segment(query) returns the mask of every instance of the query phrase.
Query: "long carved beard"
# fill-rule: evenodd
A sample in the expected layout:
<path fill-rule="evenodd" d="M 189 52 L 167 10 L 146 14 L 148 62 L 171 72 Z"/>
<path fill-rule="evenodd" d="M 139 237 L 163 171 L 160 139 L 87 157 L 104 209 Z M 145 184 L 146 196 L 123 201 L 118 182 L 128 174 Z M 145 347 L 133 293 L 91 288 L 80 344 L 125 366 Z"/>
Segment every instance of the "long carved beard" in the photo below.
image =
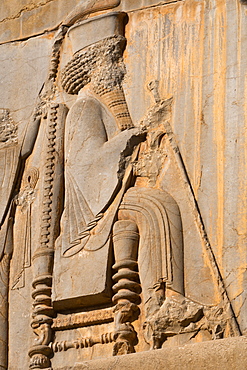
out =
<path fill-rule="evenodd" d="M 91 82 L 93 90 L 96 94 L 100 96 L 102 101 L 109 109 L 115 118 L 119 129 L 122 130 L 128 129 L 133 127 L 133 125 L 129 112 L 126 101 L 124 92 L 122 86 L 122 82 L 124 78 L 126 71 L 122 56 L 122 52 L 118 43 L 114 49 L 109 52 L 104 54 L 103 58 L 98 60 L 97 67 L 95 71 L 91 76 Z"/>
<path fill-rule="evenodd" d="M 110 90 L 101 90 L 98 94 L 103 102 L 109 109 L 115 118 L 117 123 L 118 127 L 121 131 L 134 127 L 131 119 L 125 98 L 124 90 L 120 87 L 115 87 L 114 89 Z"/>

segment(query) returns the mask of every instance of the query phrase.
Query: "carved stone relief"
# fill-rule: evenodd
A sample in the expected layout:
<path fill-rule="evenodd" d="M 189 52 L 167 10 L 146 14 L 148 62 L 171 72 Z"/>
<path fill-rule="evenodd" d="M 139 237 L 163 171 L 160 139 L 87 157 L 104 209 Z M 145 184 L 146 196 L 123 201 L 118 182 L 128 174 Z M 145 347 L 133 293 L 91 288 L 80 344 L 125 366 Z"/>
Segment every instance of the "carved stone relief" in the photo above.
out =
<path fill-rule="evenodd" d="M 18 255 L 13 261 L 14 267 L 13 265 L 13 269 L 15 274 L 14 280 L 12 284 L 12 289 L 20 288 L 25 285 L 24 274 L 24 269 L 31 266 L 31 232 L 32 204 L 35 198 L 35 194 L 36 192 L 35 188 L 39 177 L 39 172 L 37 168 L 31 167 L 27 172 L 23 180 L 23 187 L 20 191 L 15 200 L 17 207 L 20 207 L 21 216 L 23 224 L 22 231 L 19 239 L 20 241 L 20 245 L 17 251 Z"/>
<path fill-rule="evenodd" d="M 30 369 L 54 369 L 93 359 L 158 349 L 183 344 L 243 335 L 238 318 L 233 308 L 224 275 L 208 233 L 184 154 L 183 145 L 174 127 L 176 101 L 177 97 L 175 89 L 164 94 L 160 81 L 147 75 L 142 88 L 148 95 L 141 119 L 135 120 L 140 108 L 133 109 L 133 100 L 129 103 L 131 81 L 128 56 L 134 43 L 129 36 L 128 25 L 136 15 L 118 10 L 125 6 L 120 0 L 88 1 L 77 4 L 52 35 L 53 39 L 48 74 L 39 93 L 32 115 L 24 131 L 19 132 L 19 123 L 14 122 L 10 109 L 0 109 L 0 179 L 1 183 L 0 208 L 0 282 L 1 302 L 0 331 L 0 367 L 8 369 L 8 314 L 13 308 L 8 308 L 8 294 L 30 295 L 25 315 L 31 315 L 28 356 Z M 153 12 L 142 3 L 139 17 Z M 162 3 L 158 5 L 160 13 L 169 13 Z"/>

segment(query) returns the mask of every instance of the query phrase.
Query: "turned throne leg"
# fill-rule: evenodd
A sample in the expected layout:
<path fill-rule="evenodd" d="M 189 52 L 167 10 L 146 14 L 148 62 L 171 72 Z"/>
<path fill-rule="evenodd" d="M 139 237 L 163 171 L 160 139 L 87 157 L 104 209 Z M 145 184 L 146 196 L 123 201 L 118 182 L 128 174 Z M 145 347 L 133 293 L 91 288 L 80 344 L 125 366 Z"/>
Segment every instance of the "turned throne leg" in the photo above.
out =
<path fill-rule="evenodd" d="M 137 261 L 139 238 L 138 228 L 135 222 L 128 220 L 123 220 L 115 222 L 113 229 L 113 244 L 115 259 L 115 263 L 112 268 L 117 271 L 113 276 L 114 283 L 113 288 L 114 295 L 112 300 L 115 305 L 114 311 L 115 315 L 114 319 L 115 323 L 114 338 L 115 342 L 113 350 L 113 355 L 120 355 L 135 352 L 134 346 L 138 343 L 137 334 L 132 324 L 131 323 L 137 319 L 140 313 L 138 305 L 141 301 L 140 297 L 141 289 L 139 281 L 139 275 L 137 269 Z"/>

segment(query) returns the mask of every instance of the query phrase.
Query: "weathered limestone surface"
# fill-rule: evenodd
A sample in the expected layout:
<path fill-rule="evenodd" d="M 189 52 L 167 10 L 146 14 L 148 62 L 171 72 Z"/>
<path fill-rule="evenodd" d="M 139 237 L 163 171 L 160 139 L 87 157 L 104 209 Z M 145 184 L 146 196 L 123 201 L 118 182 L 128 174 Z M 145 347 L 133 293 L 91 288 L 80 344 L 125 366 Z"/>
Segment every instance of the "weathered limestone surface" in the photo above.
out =
<path fill-rule="evenodd" d="M 247 225 L 246 215 L 247 203 L 246 133 L 247 117 L 246 92 L 247 6 L 245 1 L 235 0 L 122 0 L 74 1 L 56 0 L 2 0 L 0 6 L 0 298 L 0 369 L 85 369 L 136 368 L 145 362 L 145 369 L 152 368 L 246 368 L 246 341 L 243 336 L 247 331 L 247 251 L 246 247 Z"/>
<path fill-rule="evenodd" d="M 33 0 L 35 1 L 25 0 L 21 1 L 15 0 L 13 1 L 3 0 L 0 5 L 0 43 L 23 39 L 43 33 L 57 28 L 59 24 L 63 21 L 73 8 L 81 2 L 80 0 L 72 0 L 68 2 L 67 0 Z M 159 1 L 155 0 L 123 0 L 117 8 L 117 10 L 131 11 L 146 7 L 175 2 L 172 0 Z"/>
<path fill-rule="evenodd" d="M 133 119 L 137 120 L 143 115 L 144 105 L 150 105 L 150 96 L 147 90 L 140 87 L 151 77 L 161 74 L 161 96 L 173 96 L 173 126 L 193 186 L 208 234 L 228 289 L 228 290 L 238 317 L 246 302 L 244 295 L 245 287 L 244 283 L 246 254 L 245 241 L 246 229 L 245 206 L 246 178 L 243 166 L 246 161 L 243 149 L 246 145 L 244 132 L 246 123 L 245 82 L 246 69 L 243 57 L 246 37 L 246 7 L 238 1 L 185 1 L 185 2 L 132 13 L 127 28 L 131 42 L 127 49 L 128 83 L 126 96 Z M 246 326 L 244 315 L 240 315 L 244 331 Z M 138 68 L 144 71 L 142 80 L 137 72 Z M 137 105 L 128 95 L 136 97 Z M 136 52 L 139 58 L 133 58 Z"/>
<path fill-rule="evenodd" d="M 182 347 L 163 349 L 155 351 L 144 352 L 132 355 L 127 355 L 115 358 L 111 358 L 103 360 L 96 360 L 79 364 L 79 363 L 72 367 L 63 367 L 56 370 L 116 370 L 123 368 L 127 370 L 140 369 L 144 366 L 145 370 L 160 369 L 164 369 L 165 368 L 169 370 L 179 369 L 188 370 L 213 370 L 216 368 L 220 370 L 230 370 L 236 367 L 242 370 L 246 369 L 246 338 L 231 338 L 217 341 L 218 342 L 206 342 L 189 345 Z"/>

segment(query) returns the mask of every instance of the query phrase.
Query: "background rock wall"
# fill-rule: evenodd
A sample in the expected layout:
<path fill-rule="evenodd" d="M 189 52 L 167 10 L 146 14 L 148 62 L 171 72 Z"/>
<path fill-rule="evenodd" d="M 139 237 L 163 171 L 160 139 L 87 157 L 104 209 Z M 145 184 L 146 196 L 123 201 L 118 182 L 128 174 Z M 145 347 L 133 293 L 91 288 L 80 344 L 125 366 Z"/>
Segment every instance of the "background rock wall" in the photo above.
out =
<path fill-rule="evenodd" d="M 118 8 L 127 12 L 129 16 L 129 21 L 126 27 L 127 47 L 124 55 L 127 71 L 125 90 L 130 112 L 134 122 L 140 121 L 154 100 L 146 86 L 151 79 L 159 80 L 160 96 L 166 98 L 173 97 L 172 126 L 189 175 L 210 241 L 236 315 L 243 333 L 247 328 L 246 276 L 247 260 L 246 240 L 247 234 L 246 211 L 247 207 L 247 105 L 245 97 L 247 90 L 247 66 L 246 62 L 247 38 L 247 6 L 237 0 L 198 0 L 162 1 L 142 0 L 138 1 L 124 0 Z M 9 108 L 14 121 L 19 125 L 18 133 L 21 140 L 34 107 L 37 96 L 47 74 L 54 32 L 63 19 L 79 1 L 55 0 L 2 0 L 0 6 L 0 92 L 1 108 Z M 12 291 L 10 295 L 10 336 L 11 360 L 17 357 L 24 368 L 28 367 L 27 360 L 28 344 L 22 339 L 29 323 L 30 301 L 30 287 L 26 286 L 24 291 Z M 20 303 L 22 307 L 21 311 L 15 310 Z M 18 335 L 16 335 L 16 322 L 18 322 Z"/>
<path fill-rule="evenodd" d="M 145 111 L 145 107 L 150 106 L 151 95 L 145 87 L 152 78 L 160 80 L 161 96 L 169 97 L 173 95 L 173 127 L 205 223 L 206 229 L 236 313 L 240 318 L 242 329 L 245 330 L 247 324 L 244 312 L 246 308 L 246 215 L 246 103 L 245 99 L 246 89 L 246 65 L 245 61 L 246 39 L 246 7 L 238 1 L 196 1 L 190 0 L 129 13 L 130 20 L 127 27 L 128 42 L 126 60 L 128 70 L 127 81 L 129 107 L 134 121 L 140 119 Z"/>

